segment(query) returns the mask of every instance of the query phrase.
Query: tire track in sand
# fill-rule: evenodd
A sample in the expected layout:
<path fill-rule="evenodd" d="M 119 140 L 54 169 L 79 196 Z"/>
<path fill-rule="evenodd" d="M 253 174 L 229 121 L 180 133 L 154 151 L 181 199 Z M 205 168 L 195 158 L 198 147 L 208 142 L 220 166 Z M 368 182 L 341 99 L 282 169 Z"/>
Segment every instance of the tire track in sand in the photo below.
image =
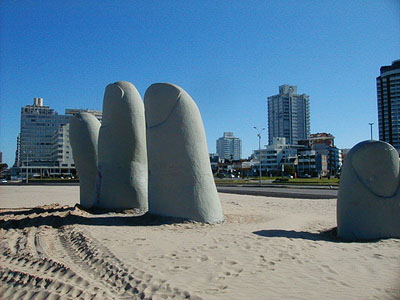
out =
<path fill-rule="evenodd" d="M 67 252 L 74 264 L 78 266 L 93 278 L 97 278 L 114 293 L 119 293 L 122 298 L 135 296 L 138 299 L 153 299 L 153 297 L 164 299 L 200 299 L 200 298 L 180 289 L 171 287 L 169 283 L 164 280 L 159 280 L 139 269 L 134 267 L 127 267 L 104 246 L 91 237 L 86 233 L 77 230 L 70 226 L 59 228 L 59 238 L 63 249 Z"/>
<path fill-rule="evenodd" d="M 7 219 L 0 217 L 0 299 L 14 300 L 19 299 L 47 300 L 56 299 L 187 299 L 197 300 L 201 299 L 186 291 L 173 287 L 165 280 L 159 280 L 143 271 L 131 266 L 128 268 L 103 245 L 89 235 L 83 228 L 72 225 L 68 225 L 67 218 L 71 216 L 69 212 L 62 213 L 51 207 L 51 214 L 46 208 L 38 213 L 19 215 L 7 214 Z M 43 225 L 42 220 L 49 216 L 56 216 L 59 223 L 50 227 L 48 221 Z"/>
<path fill-rule="evenodd" d="M 0 247 L 1 251 L 0 281 L 2 282 L 0 289 L 0 298 L 3 299 L 57 299 L 61 297 L 61 299 L 94 299 L 98 296 L 108 296 L 101 292 L 99 287 L 93 285 L 77 274 L 69 267 L 50 258 L 44 257 L 36 257 L 34 249 L 28 247 L 27 239 L 23 238 L 18 238 L 14 244 L 8 241 L 8 233 L 3 231 L 1 243 Z M 20 249 L 16 253 L 11 250 L 14 249 Z M 21 290 L 27 293 L 15 293 Z M 44 289 L 47 293 L 42 293 Z"/>

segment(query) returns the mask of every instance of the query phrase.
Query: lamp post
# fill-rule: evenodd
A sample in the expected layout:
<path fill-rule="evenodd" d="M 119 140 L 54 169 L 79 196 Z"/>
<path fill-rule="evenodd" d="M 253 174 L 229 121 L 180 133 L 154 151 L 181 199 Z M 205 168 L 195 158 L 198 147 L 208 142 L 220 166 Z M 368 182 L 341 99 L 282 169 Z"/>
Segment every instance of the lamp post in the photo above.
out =
<path fill-rule="evenodd" d="M 259 142 L 259 183 L 260 187 L 262 185 L 262 181 L 261 176 L 262 176 L 261 163 L 261 132 L 266 129 L 264 128 L 263 127 L 260 131 L 257 127 L 254 126 L 253 128 L 257 131 L 257 134 Z"/>
<path fill-rule="evenodd" d="M 372 127 L 374 123 L 369 123 L 370 127 L 370 130 L 371 140 L 373 140 L 373 132 Z"/>

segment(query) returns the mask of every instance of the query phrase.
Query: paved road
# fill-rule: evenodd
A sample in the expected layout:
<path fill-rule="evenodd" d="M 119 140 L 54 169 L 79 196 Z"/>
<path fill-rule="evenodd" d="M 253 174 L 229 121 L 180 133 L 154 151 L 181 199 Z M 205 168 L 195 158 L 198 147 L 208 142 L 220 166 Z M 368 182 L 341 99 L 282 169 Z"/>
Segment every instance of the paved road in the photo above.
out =
<path fill-rule="evenodd" d="M 218 192 L 235 194 L 254 195 L 275 197 L 288 198 L 316 199 L 333 199 L 337 198 L 337 187 L 329 188 L 330 187 L 312 186 L 300 186 L 296 187 L 292 186 L 282 186 L 277 185 L 271 186 L 225 186 L 217 185 Z M 29 185 L 79 185 L 79 183 L 49 183 L 45 182 L 37 183 L 30 182 Z M 3 183 L 2 185 L 27 185 L 24 183 Z"/>
<path fill-rule="evenodd" d="M 248 186 L 217 186 L 218 192 L 225 193 L 241 194 L 250 195 L 268 196 L 273 197 L 291 198 L 314 199 L 333 199 L 337 198 L 337 188 L 330 189 L 329 187 L 325 188 L 309 187 L 308 188 L 302 187 L 272 187 L 264 186 L 266 187 Z"/>

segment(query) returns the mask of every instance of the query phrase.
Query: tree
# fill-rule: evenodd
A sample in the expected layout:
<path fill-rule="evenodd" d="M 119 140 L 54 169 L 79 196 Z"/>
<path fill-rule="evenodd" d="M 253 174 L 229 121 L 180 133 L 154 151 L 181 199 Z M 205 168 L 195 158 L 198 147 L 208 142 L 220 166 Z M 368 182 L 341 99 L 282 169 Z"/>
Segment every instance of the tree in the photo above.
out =
<path fill-rule="evenodd" d="M 295 169 L 293 165 L 289 164 L 285 164 L 284 167 L 284 174 L 289 175 L 294 175 L 295 173 Z"/>
<path fill-rule="evenodd" d="M 3 171 L 7 170 L 8 166 L 6 163 L 0 163 L 0 177 L 3 177 Z"/>

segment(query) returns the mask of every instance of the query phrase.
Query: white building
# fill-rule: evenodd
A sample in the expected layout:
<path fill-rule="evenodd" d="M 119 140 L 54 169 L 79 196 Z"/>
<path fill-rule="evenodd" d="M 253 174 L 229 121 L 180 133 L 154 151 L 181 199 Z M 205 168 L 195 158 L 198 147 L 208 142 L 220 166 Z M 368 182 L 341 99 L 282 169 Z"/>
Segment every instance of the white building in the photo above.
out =
<path fill-rule="evenodd" d="M 220 158 L 231 160 L 239 160 L 241 159 L 242 147 L 242 142 L 240 138 L 234 136 L 232 132 L 224 132 L 223 137 L 219 138 L 216 142 L 216 151 Z"/>
<path fill-rule="evenodd" d="M 298 149 L 304 146 L 292 145 L 286 143 L 286 138 L 280 137 L 276 137 L 272 139 L 272 144 L 267 145 L 265 149 L 261 149 L 261 169 L 264 174 L 270 174 L 282 171 L 282 165 L 290 165 L 294 166 L 296 162 Z M 260 156 L 259 150 L 254 150 L 253 153 L 252 158 L 256 160 L 254 163 L 255 168 L 258 170 L 259 166 L 259 162 Z"/>
<path fill-rule="evenodd" d="M 268 98 L 268 126 L 269 144 L 273 144 L 273 137 L 285 137 L 288 144 L 295 145 L 301 140 L 307 139 L 310 133 L 310 117 L 309 96 L 305 94 L 297 94 L 297 86 L 293 86 L 285 84 L 279 87 L 279 94 L 269 97 Z"/>
<path fill-rule="evenodd" d="M 52 141 L 53 146 L 52 147 L 52 160 L 57 162 L 58 168 L 53 170 L 53 173 L 49 176 L 56 175 L 64 175 L 69 176 L 67 175 L 75 174 L 75 165 L 72 154 L 72 150 L 69 139 L 69 124 L 59 127 L 55 132 Z"/>

